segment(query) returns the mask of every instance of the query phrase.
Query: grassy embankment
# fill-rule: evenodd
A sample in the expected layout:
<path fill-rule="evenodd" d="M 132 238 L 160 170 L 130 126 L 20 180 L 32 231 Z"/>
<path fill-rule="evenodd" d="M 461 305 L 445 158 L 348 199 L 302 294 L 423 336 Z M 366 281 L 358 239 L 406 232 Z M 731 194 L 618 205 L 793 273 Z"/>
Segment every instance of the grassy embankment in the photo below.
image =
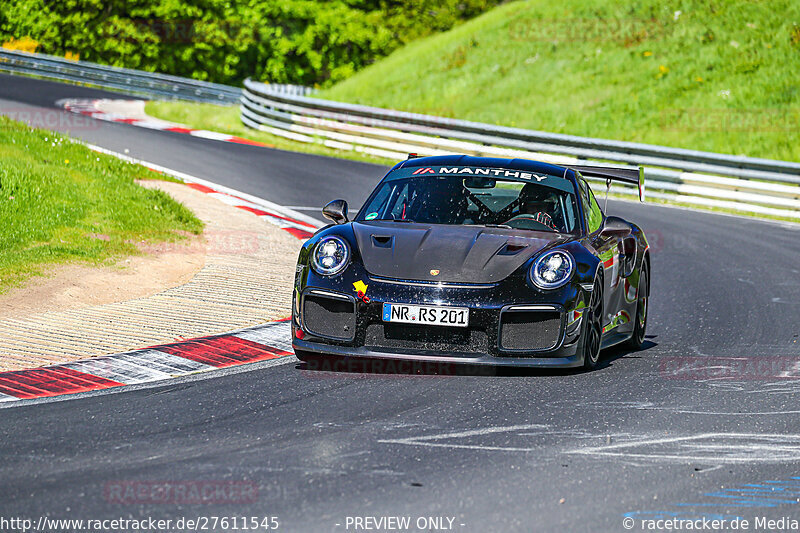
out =
<path fill-rule="evenodd" d="M 755 3 L 702 0 L 671 2 L 645 0 L 634 5 L 605 0 L 566 0 L 562 2 L 536 1 L 508 3 L 446 33 L 414 42 L 321 94 L 323 98 L 538 130 L 786 160 L 800 160 L 800 4 L 789 0 L 767 0 Z"/>
<path fill-rule="evenodd" d="M 800 68 L 800 5 L 786 0 L 769 0 L 757 3 L 686 0 L 676 3 L 648 0 L 627 7 L 609 0 L 568 0 L 558 3 L 537 0 L 508 3 L 452 30 L 410 44 L 317 96 L 329 99 L 531 129 L 775 159 L 800 160 L 800 86 L 796 73 Z M 274 143 L 280 148 L 365 160 L 363 155 L 293 142 L 245 128 L 238 119 L 238 107 L 223 108 L 185 103 L 160 102 L 147 104 L 150 114 L 199 128 L 222 131 Z"/>
<path fill-rule="evenodd" d="M 787 160 L 800 160 L 800 4 L 786 0 L 752 3 L 703 0 L 667 3 L 662 0 L 646 0 L 631 7 L 608 0 L 569 0 L 557 3 L 538 0 L 505 4 L 452 30 L 410 44 L 318 95 L 330 99 L 539 130 Z M 147 105 L 153 115 L 202 128 L 219 130 L 261 139 L 292 150 L 305 145 L 250 131 L 239 122 L 237 108 L 166 102 Z"/>
<path fill-rule="evenodd" d="M 190 211 L 163 192 L 146 189 L 135 184 L 136 179 L 166 179 L 140 166 L 126 163 L 115 158 L 94 152 L 83 146 L 71 142 L 61 134 L 29 128 L 20 123 L 0 116 L 0 256 L 0 294 L 23 283 L 27 278 L 45 273 L 48 267 L 55 264 L 79 262 L 94 264 L 111 264 L 122 256 L 140 254 L 137 244 L 185 239 L 187 232 L 199 234 L 204 226 Z"/>

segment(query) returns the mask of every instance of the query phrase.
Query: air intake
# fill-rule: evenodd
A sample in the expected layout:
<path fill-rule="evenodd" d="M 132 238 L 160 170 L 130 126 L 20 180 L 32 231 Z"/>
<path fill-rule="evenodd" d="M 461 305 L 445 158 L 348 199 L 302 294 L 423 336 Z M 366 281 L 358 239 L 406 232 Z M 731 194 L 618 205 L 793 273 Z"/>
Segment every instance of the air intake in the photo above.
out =
<path fill-rule="evenodd" d="M 511 310 L 501 313 L 500 336 L 500 349 L 508 351 L 528 352 L 547 351 L 557 347 L 560 339 L 562 327 L 562 313 L 554 310 Z"/>
<path fill-rule="evenodd" d="M 303 310 L 302 314 L 305 331 L 312 335 L 342 341 L 350 341 L 354 338 L 356 322 L 355 302 L 347 296 L 319 291 L 311 291 L 303 297 Z"/>

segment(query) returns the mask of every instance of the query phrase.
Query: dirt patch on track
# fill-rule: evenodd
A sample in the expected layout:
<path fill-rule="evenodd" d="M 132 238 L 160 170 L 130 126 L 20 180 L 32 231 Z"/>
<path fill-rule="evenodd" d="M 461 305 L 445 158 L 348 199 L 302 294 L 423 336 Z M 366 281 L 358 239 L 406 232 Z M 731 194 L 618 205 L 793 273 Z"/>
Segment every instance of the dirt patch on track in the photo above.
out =
<path fill-rule="evenodd" d="M 204 239 L 200 237 L 193 237 L 194 242 L 171 245 L 170 250 L 160 250 L 156 247 L 145 248 L 149 255 L 131 257 L 118 261 L 115 265 L 96 267 L 80 265 L 65 265 L 52 268 L 41 277 L 32 278 L 23 288 L 15 289 L 0 297 L 0 320 L 44 312 L 74 309 L 150 296 L 168 288 L 179 286 L 191 280 L 204 266 L 206 257 Z"/>

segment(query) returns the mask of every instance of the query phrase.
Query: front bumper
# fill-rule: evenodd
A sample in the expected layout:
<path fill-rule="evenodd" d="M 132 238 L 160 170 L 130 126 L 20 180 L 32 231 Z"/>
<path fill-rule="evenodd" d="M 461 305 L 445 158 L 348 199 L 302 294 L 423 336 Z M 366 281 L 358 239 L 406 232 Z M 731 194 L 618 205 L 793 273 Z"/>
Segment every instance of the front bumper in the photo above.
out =
<path fill-rule="evenodd" d="M 580 342 L 580 313 L 574 311 L 584 305 L 585 296 L 578 285 L 566 287 L 560 292 L 548 294 L 549 302 L 518 290 L 482 289 L 458 289 L 435 287 L 403 286 L 381 283 L 371 278 L 369 285 L 370 298 L 367 302 L 339 289 L 306 286 L 302 292 L 296 292 L 293 304 L 293 346 L 296 350 L 315 354 L 442 364 L 489 365 L 494 366 L 564 368 L 580 366 L 584 363 L 577 353 Z M 472 339 L 461 346 L 427 343 L 426 329 L 438 327 L 425 325 L 401 326 L 407 329 L 405 338 L 396 337 L 389 343 L 375 344 L 374 328 L 389 328 L 382 320 L 382 306 L 384 302 L 416 304 L 432 304 L 470 308 L 470 328 L 439 328 L 439 332 L 462 333 Z M 557 312 L 562 319 L 556 343 L 536 350 L 512 349 L 501 347 L 501 317 L 515 309 L 528 307 L 545 308 L 552 314 Z M 317 334 L 304 318 L 306 311 L 306 297 L 314 293 L 335 295 L 345 307 L 351 305 L 354 312 L 353 322 L 343 326 L 343 331 L 350 332 L 333 337 Z M 298 338 L 297 329 L 303 332 Z M 480 338 L 480 343 L 471 342 Z"/>

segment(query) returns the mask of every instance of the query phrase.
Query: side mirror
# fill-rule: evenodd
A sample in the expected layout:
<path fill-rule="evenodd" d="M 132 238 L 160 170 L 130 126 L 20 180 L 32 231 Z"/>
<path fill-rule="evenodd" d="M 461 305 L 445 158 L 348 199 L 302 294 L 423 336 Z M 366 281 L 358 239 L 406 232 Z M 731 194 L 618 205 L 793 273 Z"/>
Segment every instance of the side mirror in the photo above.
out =
<path fill-rule="evenodd" d="M 347 213 L 348 209 L 347 201 L 340 199 L 332 201 L 325 205 L 322 211 L 323 216 L 336 224 L 342 224 L 348 221 Z"/>
<path fill-rule="evenodd" d="M 603 225 L 600 231 L 600 235 L 603 237 L 624 237 L 630 234 L 632 229 L 630 225 L 622 218 L 614 216 L 608 216 L 604 221 Z"/>

